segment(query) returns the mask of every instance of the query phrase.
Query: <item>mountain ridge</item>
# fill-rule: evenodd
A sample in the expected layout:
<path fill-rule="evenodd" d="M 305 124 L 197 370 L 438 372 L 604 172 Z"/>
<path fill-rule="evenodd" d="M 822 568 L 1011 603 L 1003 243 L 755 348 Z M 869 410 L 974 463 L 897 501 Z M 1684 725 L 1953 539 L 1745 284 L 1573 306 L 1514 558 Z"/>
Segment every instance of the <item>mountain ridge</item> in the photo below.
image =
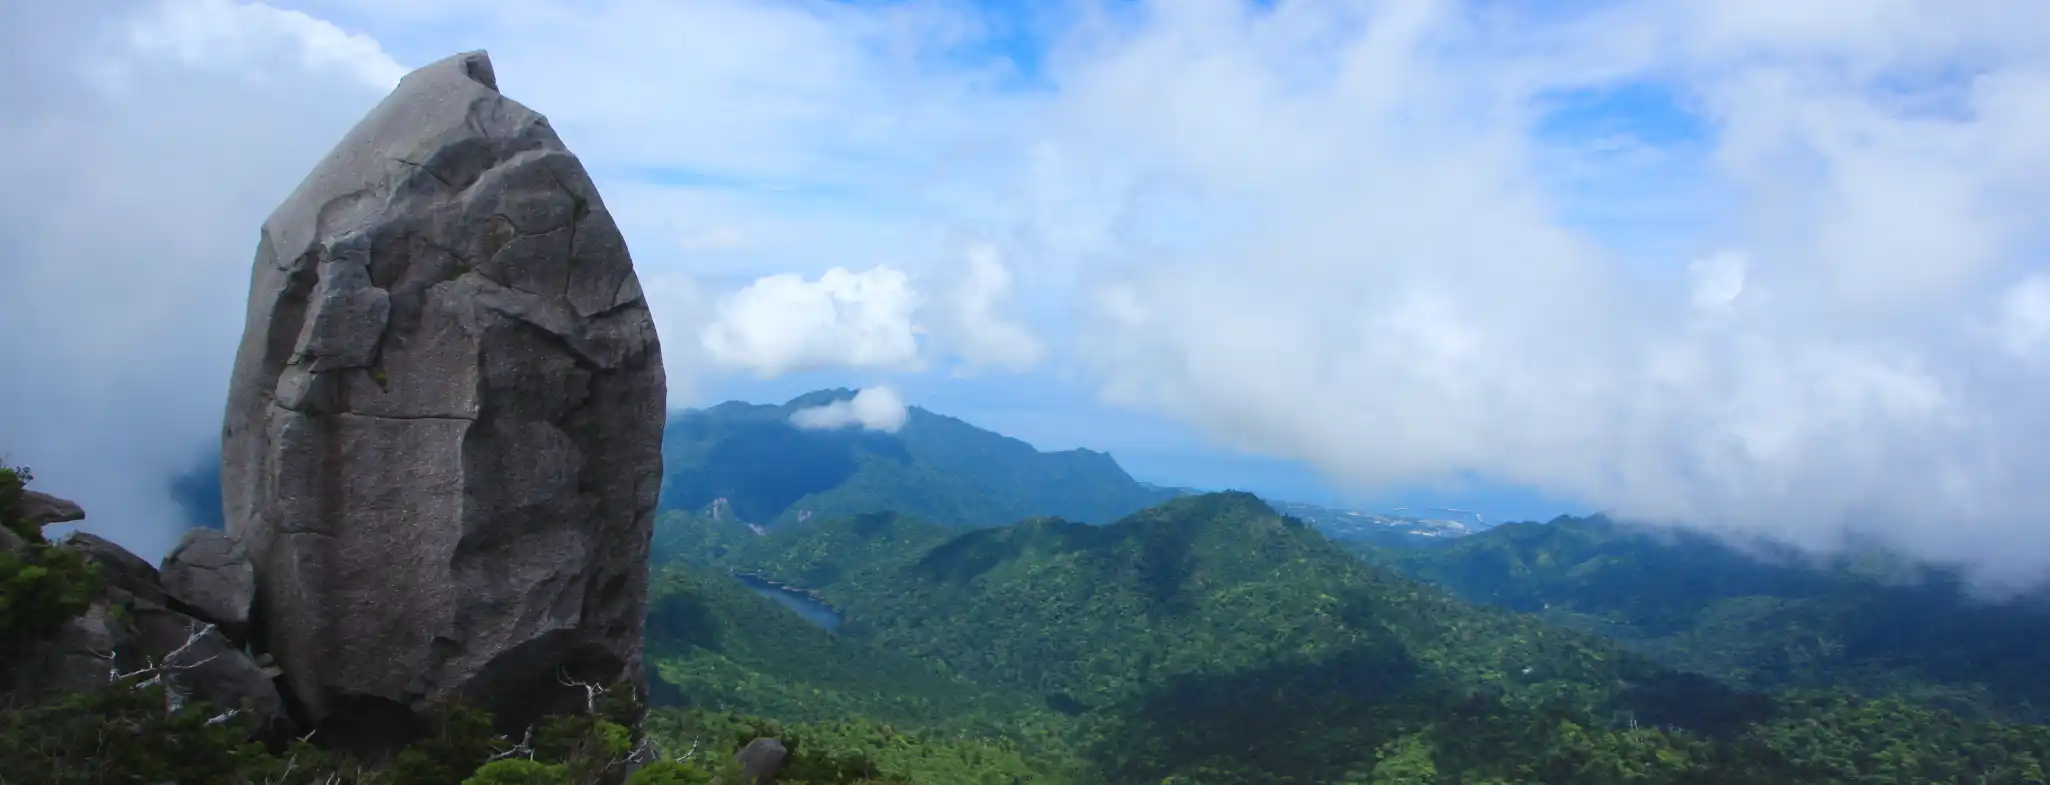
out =
<path fill-rule="evenodd" d="M 723 497 L 741 520 L 768 526 L 790 523 L 801 517 L 897 511 L 952 525 L 994 525 L 1034 515 L 1057 515 L 1095 522 L 1105 521 L 1169 497 L 1172 492 L 1149 488 L 1132 479 L 1109 454 L 1090 450 L 1039 451 L 1029 444 L 920 407 L 909 407 L 902 427 L 891 433 L 855 427 L 831 429 L 803 429 L 789 420 L 798 411 L 851 399 L 856 391 L 840 388 L 809 392 L 781 404 L 751 404 L 735 401 L 672 414 L 665 436 L 665 476 L 661 510 L 694 510 Z"/>

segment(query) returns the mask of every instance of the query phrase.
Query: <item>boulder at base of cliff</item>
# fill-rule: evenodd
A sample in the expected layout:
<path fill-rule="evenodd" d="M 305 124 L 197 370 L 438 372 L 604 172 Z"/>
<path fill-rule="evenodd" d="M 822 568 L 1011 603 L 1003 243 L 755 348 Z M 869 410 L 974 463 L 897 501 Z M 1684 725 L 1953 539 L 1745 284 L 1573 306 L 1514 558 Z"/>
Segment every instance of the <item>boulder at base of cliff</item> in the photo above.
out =
<path fill-rule="evenodd" d="M 203 618 L 216 624 L 224 635 L 238 644 L 246 640 L 250 612 L 255 593 L 255 575 L 245 549 L 237 542 L 220 531 L 196 528 L 189 530 L 166 558 L 160 571 L 162 587 L 173 599 L 193 609 Z"/>

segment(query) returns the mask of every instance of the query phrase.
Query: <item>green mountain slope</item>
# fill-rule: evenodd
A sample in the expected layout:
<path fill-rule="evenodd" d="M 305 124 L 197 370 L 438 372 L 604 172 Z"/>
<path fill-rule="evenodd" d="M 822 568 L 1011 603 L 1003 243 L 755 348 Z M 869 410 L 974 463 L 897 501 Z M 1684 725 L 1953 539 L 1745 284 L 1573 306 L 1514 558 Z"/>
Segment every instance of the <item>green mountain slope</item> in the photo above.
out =
<path fill-rule="evenodd" d="M 1566 758 L 1544 763 L 1562 728 L 1638 723 L 1643 733 L 1587 742 L 1586 754 L 1627 741 L 1651 760 L 1692 743 L 1664 725 L 1723 733 L 1770 712 L 1765 701 L 1662 669 L 1588 638 L 1503 612 L 1472 607 L 1415 583 L 1367 568 L 1300 521 L 1279 517 L 1250 494 L 1224 493 L 1180 499 L 1100 527 L 1047 518 L 963 533 L 888 515 L 820 522 L 759 536 L 716 557 L 721 562 L 813 588 L 845 613 L 843 635 L 924 660 L 977 684 L 1035 694 L 1050 708 L 1076 717 L 1078 747 L 1090 766 L 1109 782 L 1309 782 L 1370 781 L 1381 751 L 1447 748 L 1440 765 L 1513 777 L 1520 767 L 1578 767 Z M 1477 738 L 1493 738 L 1489 750 L 1455 751 Z"/>
<path fill-rule="evenodd" d="M 910 782 L 1066 782 L 1066 754 L 1059 741 L 1062 718 L 1035 708 L 1015 694 L 978 685 L 911 658 L 826 632 L 721 571 L 674 564 L 659 568 L 651 589 L 646 655 L 650 672 L 650 704 L 661 710 L 654 722 L 665 738 L 733 747 L 762 734 L 807 741 L 811 760 L 830 769 L 840 757 L 861 773 L 894 775 Z"/>
<path fill-rule="evenodd" d="M 1022 722 L 1040 733 L 1027 745 L 1065 762 L 1073 781 L 1093 783 L 1665 783 L 2040 782 L 2050 759 L 2050 728 L 1965 719 L 1918 703 L 1806 691 L 1767 697 L 1662 667 L 1598 638 L 1546 625 L 1535 617 L 1466 604 L 1435 589 L 1365 564 L 1299 521 L 1277 515 L 1251 495 L 1226 493 L 1180 499 L 1099 527 L 1046 518 L 964 532 L 890 514 L 823 521 L 757 534 L 735 524 L 680 516 L 669 521 L 694 557 L 813 588 L 845 613 L 842 636 L 933 664 L 968 683 L 1035 696 L 1069 723 Z"/>
<path fill-rule="evenodd" d="M 1611 637 L 1662 662 L 1752 688 L 1847 687 L 1869 695 L 1900 695 L 1967 714 L 2042 719 L 2050 704 L 2050 675 L 2040 667 L 2043 641 L 2050 641 L 2050 611 L 2041 602 L 1983 603 L 1968 597 L 1951 576 L 1870 558 L 1817 565 L 1790 557 L 1762 559 L 1705 536 L 1682 533 L 1652 533 L 1601 519 L 1559 518 L 1548 524 L 1509 524 L 1431 549 L 1403 550 L 1355 546 L 1371 561 L 1441 585 L 1462 598 L 1539 615 L 1556 623 Z"/>
<path fill-rule="evenodd" d="M 701 510 L 720 500 L 738 519 L 759 524 L 784 523 L 815 515 L 832 517 L 889 510 L 951 525 L 995 525 L 1035 515 L 1056 515 L 1089 522 L 1108 521 L 1176 495 L 1174 491 L 1147 486 L 1133 480 L 1109 455 L 1085 450 L 1041 452 L 1026 444 L 914 406 L 900 431 L 888 433 L 858 429 L 808 430 L 791 425 L 790 416 L 800 410 L 853 397 L 853 390 L 812 392 L 779 406 L 730 402 L 673 416 L 664 439 L 665 472 L 662 510 Z"/>

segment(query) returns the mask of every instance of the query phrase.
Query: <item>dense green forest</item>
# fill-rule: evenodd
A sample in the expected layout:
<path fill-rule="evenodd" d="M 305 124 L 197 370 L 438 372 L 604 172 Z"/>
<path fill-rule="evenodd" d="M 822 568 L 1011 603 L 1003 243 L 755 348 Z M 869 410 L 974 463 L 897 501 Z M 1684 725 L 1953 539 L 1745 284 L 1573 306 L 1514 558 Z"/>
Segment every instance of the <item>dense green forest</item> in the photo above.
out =
<path fill-rule="evenodd" d="M 680 413 L 671 418 L 664 436 L 664 510 L 696 511 L 724 498 L 735 518 L 758 524 L 786 523 L 810 516 L 832 517 L 890 510 L 946 524 L 997 525 L 1036 515 L 1057 515 L 1088 522 L 1106 522 L 1178 494 L 1136 482 L 1107 454 L 1081 450 L 1042 453 L 1028 444 L 913 406 L 904 425 L 894 433 L 852 428 L 821 430 L 798 428 L 789 419 L 797 411 L 853 397 L 854 390 L 815 391 L 778 406 L 732 402 Z"/>
<path fill-rule="evenodd" d="M 1904 564 L 1881 553 L 1864 553 L 1820 561 L 1781 551 L 1747 552 L 1699 534 L 1638 529 L 1602 518 L 1561 518 L 1548 523 L 1509 524 L 1430 549 L 1385 549 L 1354 545 L 1370 561 L 1442 586 L 1460 598 L 1539 615 L 1550 623 L 1603 635 L 1661 662 L 1748 688 L 1848 688 L 1869 696 L 1897 696 L 1971 716 L 2042 721 L 2050 703 L 2050 674 L 2042 667 L 2044 642 L 2050 639 L 2050 605 L 2039 596 L 1990 600 L 1971 596 L 1953 573 Z"/>
<path fill-rule="evenodd" d="M 1041 704 L 1014 708 L 1009 728 L 999 711 L 980 710 L 989 730 L 1032 741 L 1020 753 L 1049 782 L 2038 782 L 2050 747 L 2044 727 L 1965 718 L 1912 700 L 1867 700 L 1839 691 L 1753 692 L 1660 665 L 1595 636 L 1551 626 L 1532 616 L 1472 605 L 1364 562 L 1300 522 L 1278 515 L 1250 495 L 1226 493 L 1175 500 L 1103 527 L 1045 518 L 966 532 L 891 514 L 819 520 L 762 534 L 702 516 L 669 516 L 658 534 L 669 554 L 706 572 L 747 571 L 811 589 L 845 615 L 839 638 L 924 661 L 963 683 Z"/>

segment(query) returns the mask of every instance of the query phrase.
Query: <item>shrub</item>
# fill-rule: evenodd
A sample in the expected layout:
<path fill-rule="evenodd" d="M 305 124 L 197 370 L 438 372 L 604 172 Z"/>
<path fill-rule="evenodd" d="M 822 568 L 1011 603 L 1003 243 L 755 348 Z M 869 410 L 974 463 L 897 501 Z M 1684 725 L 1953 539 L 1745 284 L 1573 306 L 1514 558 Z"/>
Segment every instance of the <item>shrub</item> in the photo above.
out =
<path fill-rule="evenodd" d="M 102 583 L 96 567 L 77 551 L 48 543 L 37 527 L 12 516 L 14 506 L 32 475 L 26 468 L 0 467 L 0 516 L 5 516 L 5 526 L 26 541 L 22 548 L 9 552 L 0 551 L 0 666 L 4 666 L 32 642 L 43 639 L 68 620 L 86 611 L 93 599 L 98 596 Z"/>

